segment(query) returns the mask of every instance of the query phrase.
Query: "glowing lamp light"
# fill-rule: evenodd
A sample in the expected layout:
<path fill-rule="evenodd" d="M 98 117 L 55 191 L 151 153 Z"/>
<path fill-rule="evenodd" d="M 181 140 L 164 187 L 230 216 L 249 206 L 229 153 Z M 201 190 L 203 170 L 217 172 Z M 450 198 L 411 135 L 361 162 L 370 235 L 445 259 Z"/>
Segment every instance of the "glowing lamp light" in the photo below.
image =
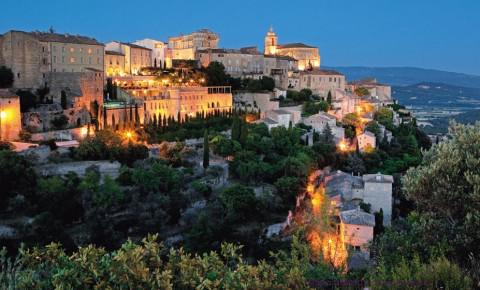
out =
<path fill-rule="evenodd" d="M 339 144 L 338 147 L 340 151 L 344 152 L 348 151 L 348 149 L 347 145 L 343 139 Z"/>
<path fill-rule="evenodd" d="M 82 136 L 86 136 L 88 132 L 88 128 L 86 127 L 82 127 L 81 130 L 81 134 Z"/>
<path fill-rule="evenodd" d="M 0 118 L 5 119 L 7 117 L 7 113 L 5 111 L 1 111 L 0 114 Z"/>
<path fill-rule="evenodd" d="M 127 131 L 125 134 L 125 136 L 129 139 L 131 139 L 133 137 L 133 133 L 131 131 Z"/>

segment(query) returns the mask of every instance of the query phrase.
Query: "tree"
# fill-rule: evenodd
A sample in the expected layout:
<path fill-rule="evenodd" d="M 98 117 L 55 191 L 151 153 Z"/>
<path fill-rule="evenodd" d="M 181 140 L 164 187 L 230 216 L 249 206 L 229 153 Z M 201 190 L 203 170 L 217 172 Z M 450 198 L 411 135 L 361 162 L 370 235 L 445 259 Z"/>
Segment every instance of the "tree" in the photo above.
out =
<path fill-rule="evenodd" d="M 393 121 L 393 113 L 391 109 L 384 107 L 382 107 L 376 111 L 374 115 L 374 119 L 379 123 L 383 125 L 388 129 L 391 130 L 394 128 Z"/>
<path fill-rule="evenodd" d="M 282 176 L 281 178 L 277 179 L 278 180 L 274 184 L 277 189 L 278 194 L 282 199 L 283 200 L 285 205 L 290 205 L 294 204 L 296 198 L 300 192 L 302 188 L 302 183 L 300 179 L 296 177 L 286 176 Z"/>
<path fill-rule="evenodd" d="M 240 118 L 236 117 L 234 117 L 233 120 L 231 132 L 231 136 L 232 140 L 239 142 L 240 141 L 241 127 L 241 122 Z"/>
<path fill-rule="evenodd" d="M 203 155 L 203 168 L 206 170 L 208 168 L 209 164 L 209 157 L 210 153 L 209 146 L 208 130 L 208 128 L 204 133 L 204 138 Z"/>
<path fill-rule="evenodd" d="M 68 123 L 68 117 L 63 114 L 61 115 L 56 117 L 51 120 L 51 125 L 56 129 L 63 129 Z"/>
<path fill-rule="evenodd" d="M 206 69 L 206 73 L 207 83 L 208 86 L 222 86 L 227 84 L 228 82 L 228 77 L 226 73 L 225 72 L 225 68 L 223 64 L 215 61 L 210 63 Z"/>
<path fill-rule="evenodd" d="M 67 108 L 67 98 L 66 93 L 63 89 L 61 92 L 61 106 L 63 110 L 66 110 Z"/>
<path fill-rule="evenodd" d="M 331 91 L 329 91 L 327 97 L 327 102 L 330 106 L 332 103 L 332 95 Z"/>
<path fill-rule="evenodd" d="M 334 142 L 334 136 L 332 132 L 332 130 L 329 124 L 327 123 L 324 128 L 321 135 L 322 141 L 328 144 L 333 144 Z"/>
<path fill-rule="evenodd" d="M 14 82 L 14 75 L 11 69 L 8 68 L 4 66 L 0 66 L 0 88 L 11 88 Z"/>
<path fill-rule="evenodd" d="M 356 95 L 361 97 L 370 95 L 370 92 L 364 87 L 359 87 L 355 89 L 354 92 Z"/>
<path fill-rule="evenodd" d="M 18 155 L 12 151 L 3 149 L 5 150 L 0 150 L 0 182 L 1 186 L 0 195 L 0 208 L 7 207 L 9 198 L 10 198 L 16 195 L 21 195 L 28 196 L 31 194 L 36 183 L 36 175 L 30 163 L 22 156 Z"/>
<path fill-rule="evenodd" d="M 351 126 L 356 128 L 360 126 L 360 121 L 358 115 L 355 113 L 349 113 L 344 116 L 342 120 L 342 123 L 347 126 Z"/>
<path fill-rule="evenodd" d="M 264 75 L 261 79 L 261 85 L 263 90 L 272 91 L 275 87 L 275 82 L 273 78 L 265 76 Z"/>
<path fill-rule="evenodd" d="M 248 125 L 245 121 L 241 120 L 240 121 L 240 136 L 239 140 L 240 144 L 244 145 L 247 139 L 248 135 Z"/>
<path fill-rule="evenodd" d="M 222 202 L 226 209 L 226 217 L 228 221 L 235 222 L 239 222 L 246 219 L 257 213 L 257 204 L 254 191 L 250 188 L 240 185 L 234 185 L 222 191 L 219 196 Z"/>
<path fill-rule="evenodd" d="M 478 214 L 479 202 L 480 174 L 478 168 L 480 161 L 480 153 L 478 145 L 480 141 L 480 123 L 478 122 L 474 125 L 468 126 L 452 123 L 450 129 L 450 139 L 433 147 L 425 153 L 422 163 L 418 167 L 408 170 L 403 181 L 406 196 L 414 201 L 420 214 L 424 217 L 423 232 L 425 237 L 433 243 L 445 240 L 453 248 L 449 254 L 470 267 L 473 271 L 476 266 L 470 263 L 480 260 L 480 249 L 476 241 L 480 240 L 480 215 Z M 480 274 L 475 278 L 480 281 Z"/>
<path fill-rule="evenodd" d="M 345 171 L 350 172 L 356 174 L 364 174 L 366 171 L 365 165 L 362 159 L 357 153 L 353 153 L 348 156 L 344 169 Z"/>

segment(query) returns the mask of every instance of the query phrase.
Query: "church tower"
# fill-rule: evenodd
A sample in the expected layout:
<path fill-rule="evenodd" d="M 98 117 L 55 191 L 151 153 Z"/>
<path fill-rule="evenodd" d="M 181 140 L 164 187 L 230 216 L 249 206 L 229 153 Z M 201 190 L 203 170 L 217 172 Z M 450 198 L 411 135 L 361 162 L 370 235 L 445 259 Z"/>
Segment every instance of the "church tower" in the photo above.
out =
<path fill-rule="evenodd" d="M 264 54 L 267 55 L 275 55 L 276 53 L 278 43 L 278 39 L 275 33 L 274 32 L 272 27 L 271 26 L 265 38 L 264 49 Z"/>

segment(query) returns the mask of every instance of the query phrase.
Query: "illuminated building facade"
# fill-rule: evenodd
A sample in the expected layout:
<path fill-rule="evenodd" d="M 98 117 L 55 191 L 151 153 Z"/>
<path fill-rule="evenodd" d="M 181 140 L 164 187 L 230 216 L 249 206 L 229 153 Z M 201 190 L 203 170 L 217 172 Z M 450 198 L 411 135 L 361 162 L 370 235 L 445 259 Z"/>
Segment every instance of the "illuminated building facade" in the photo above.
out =
<path fill-rule="evenodd" d="M 140 123 L 149 123 L 155 120 L 161 120 L 171 118 L 184 120 L 186 116 L 193 117 L 199 114 L 206 114 L 217 112 L 226 112 L 231 110 L 233 97 L 229 86 L 209 87 L 202 87 L 199 86 L 195 87 L 161 88 L 137 89 L 131 89 L 127 91 L 131 98 L 128 102 L 113 102 L 105 104 L 107 125 L 120 124 L 126 120 L 130 120 L 130 114 L 134 115 L 137 110 L 140 117 Z M 133 110 L 133 114 L 129 112 Z"/>
<path fill-rule="evenodd" d="M 19 96 L 6 89 L 0 89 L 0 140 L 5 141 L 11 141 L 18 140 L 18 135 L 21 130 L 21 122 L 20 103 Z"/>
<path fill-rule="evenodd" d="M 320 67 L 320 56 L 318 48 L 301 43 L 292 43 L 280 45 L 278 43 L 278 38 L 271 27 L 266 36 L 264 42 L 265 46 L 264 53 L 266 55 L 271 55 L 288 56 L 293 58 L 298 61 L 298 70 L 305 70 L 312 69 Z"/>
<path fill-rule="evenodd" d="M 105 57 L 104 61 L 105 65 L 105 69 L 104 69 L 106 77 L 124 76 L 125 74 L 125 55 L 121 52 L 105 50 Z"/>
<path fill-rule="evenodd" d="M 50 32 L 32 32 L 14 31 L 12 30 L 0 36 L 0 65 L 4 65 L 11 69 L 14 74 L 14 84 L 15 88 L 29 89 L 36 88 L 50 84 L 49 75 L 56 73 L 81 73 L 91 68 L 96 70 L 103 71 L 104 67 L 104 45 L 94 39 L 85 36 L 65 34 L 61 34 Z"/>
<path fill-rule="evenodd" d="M 131 74 L 135 75 L 139 74 L 140 70 L 145 67 L 151 67 L 152 65 L 151 60 L 152 50 L 148 48 L 139 45 L 115 41 L 106 44 L 105 48 L 109 51 L 114 51 L 123 54 L 125 57 L 124 64 L 124 70 L 125 74 Z"/>
<path fill-rule="evenodd" d="M 197 50 L 212 49 L 218 48 L 219 39 L 219 35 L 209 30 L 205 29 L 202 29 L 191 33 L 187 35 L 183 35 L 175 37 L 170 37 L 168 40 L 168 46 L 173 60 L 195 60 Z"/>
<path fill-rule="evenodd" d="M 167 67 L 171 67 L 171 60 L 168 59 L 167 52 L 168 48 L 167 44 L 161 41 L 147 38 L 140 40 L 136 41 L 132 44 L 134 44 L 151 49 L 152 53 L 151 54 L 151 66 L 160 68 Z"/>

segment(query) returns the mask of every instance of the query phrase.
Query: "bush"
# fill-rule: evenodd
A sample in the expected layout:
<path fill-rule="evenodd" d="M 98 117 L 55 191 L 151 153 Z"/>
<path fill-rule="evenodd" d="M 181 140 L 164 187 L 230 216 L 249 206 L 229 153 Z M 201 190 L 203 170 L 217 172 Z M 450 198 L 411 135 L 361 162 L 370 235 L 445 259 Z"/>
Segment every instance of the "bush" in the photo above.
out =
<path fill-rule="evenodd" d="M 65 128 L 68 123 L 68 119 L 65 115 L 61 114 L 63 115 L 58 116 L 51 120 L 51 125 L 56 129 L 61 129 Z"/>

